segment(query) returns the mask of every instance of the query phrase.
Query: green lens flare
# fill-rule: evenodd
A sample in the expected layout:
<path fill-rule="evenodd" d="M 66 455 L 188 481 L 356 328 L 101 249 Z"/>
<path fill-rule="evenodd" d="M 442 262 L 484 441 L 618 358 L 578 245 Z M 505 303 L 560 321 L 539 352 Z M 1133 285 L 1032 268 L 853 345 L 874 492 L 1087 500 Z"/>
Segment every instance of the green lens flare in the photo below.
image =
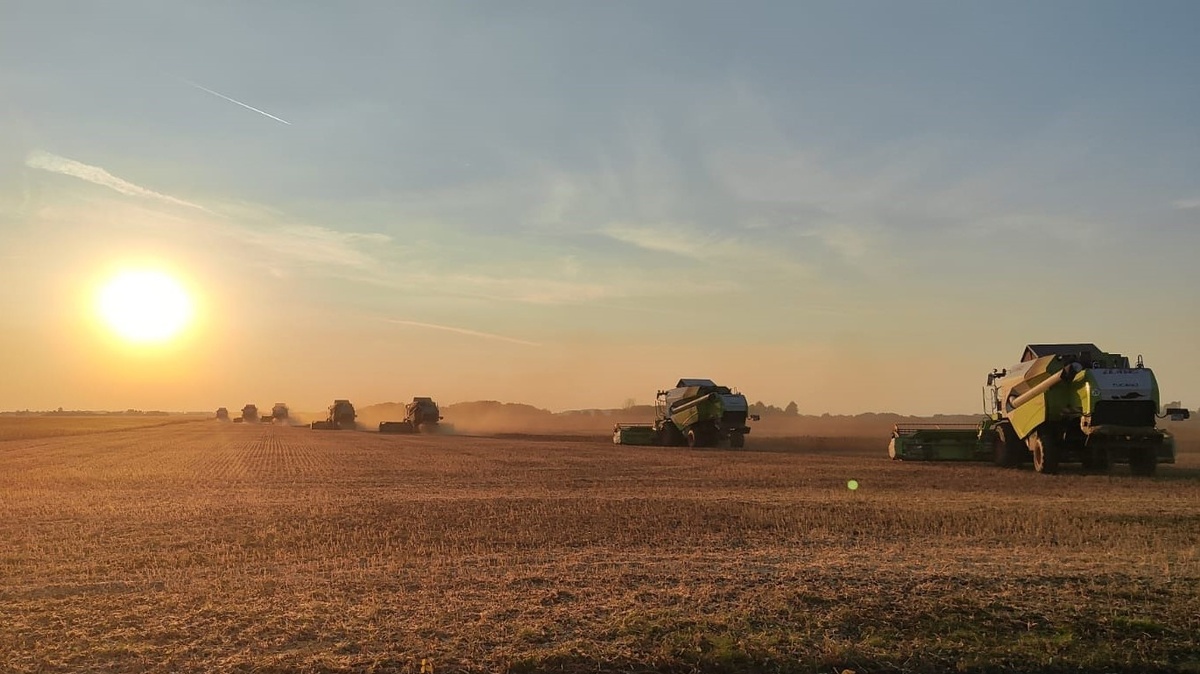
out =
<path fill-rule="evenodd" d="M 857 490 L 860 484 L 855 480 L 852 479 L 847 482 L 847 487 L 852 491 Z"/>

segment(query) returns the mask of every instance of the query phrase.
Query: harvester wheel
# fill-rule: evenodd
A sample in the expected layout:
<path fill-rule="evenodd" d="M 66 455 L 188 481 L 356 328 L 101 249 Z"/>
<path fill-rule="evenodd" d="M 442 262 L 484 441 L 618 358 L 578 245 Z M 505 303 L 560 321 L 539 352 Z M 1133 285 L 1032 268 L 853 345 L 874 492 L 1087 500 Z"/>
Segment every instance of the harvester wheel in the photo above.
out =
<path fill-rule="evenodd" d="M 1060 452 L 1057 443 L 1050 435 L 1039 430 L 1035 430 L 1027 439 L 1029 449 L 1032 454 L 1035 471 L 1044 474 L 1056 474 L 1059 469 Z"/>
<path fill-rule="evenodd" d="M 1155 448 L 1151 447 L 1134 448 L 1130 451 L 1129 460 L 1130 469 L 1132 475 L 1149 477 L 1155 475 L 1157 464 L 1157 453 Z"/>
<path fill-rule="evenodd" d="M 1000 424 L 996 429 L 996 437 L 993 442 L 994 454 L 994 461 L 996 465 L 1007 468 L 1015 468 L 1021 464 L 1025 447 L 1010 426 Z"/>
<path fill-rule="evenodd" d="M 687 445 L 691 448 L 703 447 L 703 439 L 700 433 L 694 428 L 689 428 L 686 433 L 686 437 Z"/>
<path fill-rule="evenodd" d="M 744 433 L 735 432 L 730 434 L 729 439 L 731 449 L 740 449 L 744 447 L 745 443 Z"/>
<path fill-rule="evenodd" d="M 686 444 L 686 439 L 673 422 L 667 421 L 661 426 L 660 434 L 662 446 L 680 446 Z"/>

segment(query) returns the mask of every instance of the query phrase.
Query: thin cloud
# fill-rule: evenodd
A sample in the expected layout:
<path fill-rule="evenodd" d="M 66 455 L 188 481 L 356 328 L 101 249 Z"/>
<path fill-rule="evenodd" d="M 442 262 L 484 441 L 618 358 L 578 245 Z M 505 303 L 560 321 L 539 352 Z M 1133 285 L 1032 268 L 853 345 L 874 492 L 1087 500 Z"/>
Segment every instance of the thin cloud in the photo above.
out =
<path fill-rule="evenodd" d="M 660 228 L 638 227 L 615 224 L 605 228 L 601 231 L 612 239 L 651 251 L 663 252 L 703 261 L 720 256 L 721 252 L 735 246 L 734 242 L 727 240 L 720 240 L 710 235 L 704 235 L 675 228 Z"/>
<path fill-rule="evenodd" d="M 181 81 L 195 88 L 208 93 L 235 104 L 287 125 L 291 125 L 291 122 L 283 119 L 242 102 L 200 85 L 194 82 L 181 78 Z"/>
<path fill-rule="evenodd" d="M 28 167 L 74 177 L 98 185 L 106 187 L 125 195 L 146 198 L 208 212 L 203 206 L 145 188 L 113 175 L 104 169 L 40 150 L 33 150 L 26 158 L 25 163 Z"/>
<path fill-rule="evenodd" d="M 768 245 L 750 245 L 732 237 L 723 237 L 713 233 L 703 233 L 694 229 L 679 226 L 657 227 L 643 227 L 620 224 L 613 224 L 602 229 L 601 233 L 617 241 L 653 252 L 663 252 L 705 263 L 720 263 L 734 265 L 745 265 L 750 268 L 765 269 L 795 275 L 809 275 L 809 270 L 804 265 L 771 249 Z"/>
<path fill-rule="evenodd" d="M 1182 210 L 1189 210 L 1200 209 L 1200 198 L 1196 198 L 1194 199 L 1185 199 L 1174 201 L 1172 205 L 1177 209 Z"/>
<path fill-rule="evenodd" d="M 318 263 L 363 269 L 373 267 L 377 262 L 376 258 L 356 247 L 355 244 L 379 245 L 389 243 L 392 239 L 384 234 L 344 232 L 311 225 L 280 225 L 262 231 L 239 225 L 229 228 L 230 235 L 242 242 L 260 247 L 274 257 L 282 257 L 303 263 Z"/>
<path fill-rule="evenodd" d="M 384 319 L 390 323 L 443 331 L 481 338 L 508 342 L 527 346 L 538 347 L 544 346 L 540 343 L 502 335 L 443 325 L 396 319 Z"/>

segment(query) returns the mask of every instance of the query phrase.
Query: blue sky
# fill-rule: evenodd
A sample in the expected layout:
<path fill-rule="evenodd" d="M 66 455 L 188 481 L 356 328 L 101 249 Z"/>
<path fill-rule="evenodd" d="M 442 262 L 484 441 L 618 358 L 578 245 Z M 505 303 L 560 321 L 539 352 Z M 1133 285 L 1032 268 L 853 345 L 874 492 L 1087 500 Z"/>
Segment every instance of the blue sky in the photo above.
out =
<path fill-rule="evenodd" d="M 0 28 L 0 277 L 0 340 L 21 385 L 3 389 L 0 408 L 51 406 L 200 408 L 278 398 L 316 407 L 335 396 L 376 403 L 430 393 L 447 400 L 505 399 L 555 408 L 615 406 L 686 376 L 711 376 L 768 402 L 798 401 L 803 412 L 973 412 L 984 373 L 1015 359 L 1027 341 L 1092 341 L 1112 351 L 1145 354 L 1168 398 L 1200 405 L 1196 252 L 1200 250 L 1200 52 L 1195 37 L 1200 8 L 1191 2 L 909 3 L 455 3 L 104 3 L 28 3 L 6 5 Z M 99 338 L 86 317 L 88 292 L 112 269 L 141 263 L 167 267 L 193 287 L 203 309 L 191 335 L 168 354 L 140 352 Z"/>

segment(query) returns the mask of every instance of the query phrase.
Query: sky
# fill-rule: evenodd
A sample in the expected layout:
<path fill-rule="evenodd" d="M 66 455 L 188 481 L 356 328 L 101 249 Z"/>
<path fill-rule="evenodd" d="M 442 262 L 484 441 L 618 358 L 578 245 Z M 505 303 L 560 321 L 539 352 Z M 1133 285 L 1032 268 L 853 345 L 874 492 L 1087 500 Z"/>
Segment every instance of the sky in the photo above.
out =
<path fill-rule="evenodd" d="M 0 409 L 210 409 L 286 401 L 295 409 L 320 410 L 336 397 L 363 405 L 430 395 L 442 402 L 497 399 L 558 410 L 644 404 L 681 377 L 708 377 L 773 405 L 796 401 L 802 414 L 979 412 L 985 373 L 1013 363 L 1030 342 L 1091 342 L 1154 367 L 1163 398 L 1200 406 L 1200 40 L 1200 4 L 1192 2 L 702 2 L 226 2 L 4 2 L 0 27 Z M 196 302 L 194 321 L 178 338 L 153 347 L 125 343 L 97 321 L 94 296 L 112 274 L 141 267 L 164 270 L 182 283 Z"/>

